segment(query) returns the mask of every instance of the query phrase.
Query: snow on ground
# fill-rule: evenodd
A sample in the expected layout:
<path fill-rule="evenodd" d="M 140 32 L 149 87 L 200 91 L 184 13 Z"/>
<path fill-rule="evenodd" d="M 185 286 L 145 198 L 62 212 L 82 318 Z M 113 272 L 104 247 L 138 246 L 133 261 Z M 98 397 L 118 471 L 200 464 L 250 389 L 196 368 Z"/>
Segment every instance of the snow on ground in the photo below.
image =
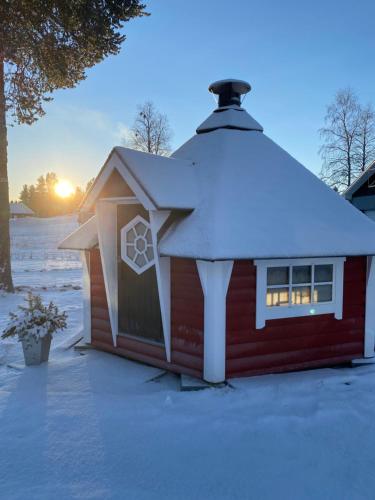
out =
<path fill-rule="evenodd" d="M 160 370 L 97 351 L 86 351 L 83 355 L 64 347 L 81 327 L 81 290 L 72 288 L 80 285 L 80 267 L 77 258 L 68 252 L 61 262 L 55 250 L 57 240 L 66 235 L 76 224 L 72 217 L 48 220 L 27 219 L 12 222 L 13 255 L 25 255 L 14 262 L 16 285 L 23 287 L 15 296 L 0 296 L 0 328 L 5 324 L 7 311 L 21 301 L 27 287 L 40 292 L 45 300 L 52 299 L 68 311 L 70 319 L 69 331 L 55 337 L 49 363 L 36 367 L 23 368 L 15 362 L 23 357 L 18 343 L 2 343 L 0 366 L 0 499 L 46 499 L 174 499 L 337 499 L 344 500 L 373 499 L 375 495 L 375 366 L 320 370 L 232 381 L 233 388 L 211 389 L 198 392 L 179 392 L 178 378 L 170 374 L 153 381 L 149 380 L 160 374 Z"/>
<path fill-rule="evenodd" d="M 56 336 L 56 344 L 68 336 L 72 336 L 82 329 L 82 299 L 81 294 L 82 268 L 79 252 L 67 251 L 61 251 L 57 249 L 58 243 L 78 226 L 76 215 L 45 219 L 33 218 L 14 219 L 10 220 L 12 264 L 13 278 L 17 293 L 9 295 L 0 295 L 0 333 L 8 322 L 8 312 L 16 309 L 17 305 L 22 304 L 29 290 L 35 293 L 40 294 L 45 302 L 52 300 L 69 314 L 69 329 L 67 333 Z M 13 340 L 0 341 L 0 364 L 11 361 L 22 356 L 21 348 L 17 341 Z"/>

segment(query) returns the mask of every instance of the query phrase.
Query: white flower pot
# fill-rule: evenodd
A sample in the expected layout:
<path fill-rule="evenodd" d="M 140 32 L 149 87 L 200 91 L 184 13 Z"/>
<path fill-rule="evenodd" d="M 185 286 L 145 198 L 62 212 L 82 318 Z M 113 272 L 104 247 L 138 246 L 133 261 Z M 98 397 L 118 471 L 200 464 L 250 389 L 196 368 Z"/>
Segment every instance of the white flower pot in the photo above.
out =
<path fill-rule="evenodd" d="M 44 362 L 48 361 L 51 342 L 51 336 L 49 334 L 37 340 L 33 338 L 29 339 L 22 340 L 22 344 L 24 355 L 25 365 L 38 365 Z"/>

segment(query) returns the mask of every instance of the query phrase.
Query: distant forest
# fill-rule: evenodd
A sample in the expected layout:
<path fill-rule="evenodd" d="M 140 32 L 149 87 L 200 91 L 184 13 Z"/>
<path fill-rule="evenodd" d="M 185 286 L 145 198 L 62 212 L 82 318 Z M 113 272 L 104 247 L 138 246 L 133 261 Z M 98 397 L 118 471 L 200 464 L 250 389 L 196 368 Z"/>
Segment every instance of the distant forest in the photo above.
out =
<path fill-rule="evenodd" d="M 19 196 L 20 200 L 26 205 L 33 210 L 38 217 L 50 217 L 60 215 L 64 215 L 73 213 L 77 211 L 87 191 L 93 183 L 93 179 L 89 181 L 85 189 L 83 189 L 77 186 L 70 196 L 63 197 L 59 196 L 56 192 L 55 188 L 59 181 L 57 175 L 53 172 L 49 172 L 44 176 L 40 176 L 37 180 L 36 184 L 30 185 L 25 184 Z"/>

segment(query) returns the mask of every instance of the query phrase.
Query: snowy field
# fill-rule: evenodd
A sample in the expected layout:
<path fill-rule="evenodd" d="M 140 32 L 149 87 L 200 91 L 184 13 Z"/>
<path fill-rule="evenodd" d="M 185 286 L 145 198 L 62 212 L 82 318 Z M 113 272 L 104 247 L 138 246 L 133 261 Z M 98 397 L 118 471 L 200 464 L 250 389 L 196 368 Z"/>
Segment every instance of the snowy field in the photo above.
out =
<path fill-rule="evenodd" d="M 21 350 L 18 342 L 0 342 L 0 500 L 82 499 L 233 499 L 280 500 L 321 499 L 350 500 L 375 498 L 375 366 L 325 370 L 234 380 L 231 388 L 206 390 L 198 392 L 180 392 L 177 376 L 167 375 L 152 382 L 159 370 L 96 351 L 86 351 L 83 355 L 66 347 L 81 328 L 81 271 L 78 256 L 73 252 L 57 252 L 56 243 L 76 226 L 74 218 L 63 217 L 48 220 L 28 219 L 12 221 L 12 246 L 15 284 L 18 290 L 14 296 L 0 296 L 0 329 L 6 324 L 7 312 L 20 303 L 28 288 L 41 293 L 44 300 L 53 300 L 69 313 L 69 330 L 55 337 L 49 363 L 38 367 L 23 368 Z"/>

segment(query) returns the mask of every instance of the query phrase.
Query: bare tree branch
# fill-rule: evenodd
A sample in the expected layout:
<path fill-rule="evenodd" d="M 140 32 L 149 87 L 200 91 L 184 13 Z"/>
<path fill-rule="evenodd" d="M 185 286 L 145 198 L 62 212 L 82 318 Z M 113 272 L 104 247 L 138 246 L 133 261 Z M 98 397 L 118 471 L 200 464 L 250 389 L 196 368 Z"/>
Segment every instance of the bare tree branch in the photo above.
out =
<path fill-rule="evenodd" d="M 365 168 L 368 163 L 375 159 L 375 114 L 371 104 L 362 109 L 357 97 L 351 89 L 347 88 L 338 92 L 333 103 L 327 107 L 325 122 L 326 126 L 319 130 L 323 143 L 319 151 L 324 162 L 319 176 L 330 186 L 342 191 L 350 185 L 353 181 Z"/>
<path fill-rule="evenodd" d="M 147 101 L 142 105 L 138 107 L 138 113 L 132 128 L 129 143 L 132 148 L 142 151 L 167 156 L 170 152 L 170 142 L 172 134 L 167 116 L 157 111 L 154 105 L 151 101 Z"/>

